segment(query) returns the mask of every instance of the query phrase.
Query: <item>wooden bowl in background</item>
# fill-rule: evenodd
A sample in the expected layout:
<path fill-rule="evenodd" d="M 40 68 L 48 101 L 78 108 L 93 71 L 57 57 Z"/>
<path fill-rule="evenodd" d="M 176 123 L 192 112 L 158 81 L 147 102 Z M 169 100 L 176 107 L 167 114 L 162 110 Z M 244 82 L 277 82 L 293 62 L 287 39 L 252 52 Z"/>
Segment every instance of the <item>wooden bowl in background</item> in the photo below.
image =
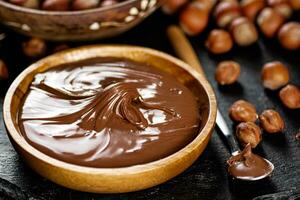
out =
<path fill-rule="evenodd" d="M 205 148 L 210 138 L 214 127 L 217 109 L 215 96 L 211 87 L 205 78 L 190 66 L 183 62 L 162 52 L 146 48 L 132 46 L 114 45 L 94 45 L 67 50 L 47 57 L 33 64 L 22 72 L 15 80 L 10 87 L 5 98 L 3 112 L 4 120 L 10 140 L 17 151 L 24 159 L 29 166 L 41 175 L 58 184 L 72 189 L 89 192 L 104 193 L 117 193 L 135 191 L 151 187 L 164 182 L 174 177 L 189 167 L 199 156 Z M 200 125 L 199 133 L 193 141 L 177 152 L 169 156 L 159 160 L 144 164 L 120 168 L 94 168 L 75 165 L 64 162 L 53 158 L 41 152 L 29 145 L 21 134 L 19 129 L 17 116 L 23 97 L 36 74 L 61 64 L 70 63 L 95 57 L 114 57 L 131 59 L 135 61 L 148 63 L 154 67 L 171 74 L 190 89 L 199 99 L 202 121 Z"/>
<path fill-rule="evenodd" d="M 0 22 L 14 30 L 20 33 L 30 36 L 38 37 L 49 40 L 61 41 L 90 40 L 111 37 L 123 33 L 136 25 L 157 9 L 161 4 L 163 0 L 129 0 L 115 4 L 115 5 L 84 10 L 76 11 L 49 11 L 27 8 L 19 6 L 0 0 Z"/>

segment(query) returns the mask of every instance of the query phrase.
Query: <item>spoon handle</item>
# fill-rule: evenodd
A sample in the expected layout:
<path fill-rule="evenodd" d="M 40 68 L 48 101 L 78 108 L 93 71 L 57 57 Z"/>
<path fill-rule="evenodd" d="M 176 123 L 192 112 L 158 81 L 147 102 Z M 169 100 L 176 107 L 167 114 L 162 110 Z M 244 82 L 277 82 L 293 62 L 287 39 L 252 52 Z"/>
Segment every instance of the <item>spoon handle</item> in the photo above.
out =
<path fill-rule="evenodd" d="M 187 38 L 180 28 L 174 25 L 168 28 L 167 33 L 175 52 L 178 56 L 180 58 L 187 63 L 205 77 L 206 77 L 202 66 L 196 54 Z M 216 122 L 218 127 L 224 136 L 225 137 L 230 149 L 230 153 L 235 156 L 240 150 L 234 137 L 222 115 L 218 109 L 217 114 Z"/>

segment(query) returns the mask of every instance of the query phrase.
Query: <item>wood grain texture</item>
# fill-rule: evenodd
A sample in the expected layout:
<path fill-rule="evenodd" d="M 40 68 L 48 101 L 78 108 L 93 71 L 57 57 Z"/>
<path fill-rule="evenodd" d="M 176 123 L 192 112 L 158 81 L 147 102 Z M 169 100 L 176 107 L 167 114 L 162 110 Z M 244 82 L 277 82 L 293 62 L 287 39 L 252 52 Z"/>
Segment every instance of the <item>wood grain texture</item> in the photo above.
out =
<path fill-rule="evenodd" d="M 300 111 L 289 111 L 281 104 L 276 92 L 269 92 L 264 90 L 260 82 L 260 71 L 263 64 L 268 61 L 279 60 L 287 65 L 291 74 L 291 81 L 300 87 L 300 52 L 291 52 L 283 50 L 275 40 L 268 40 L 261 38 L 257 44 L 247 48 L 234 48 L 230 54 L 216 56 L 208 53 L 202 45 L 208 33 L 207 31 L 201 35 L 190 39 L 194 48 L 198 54 L 209 80 L 213 87 L 218 98 L 223 100 L 218 102 L 221 111 L 229 125 L 233 124 L 226 114 L 230 105 L 237 99 L 245 99 L 254 103 L 260 113 L 267 108 L 274 108 L 284 117 L 287 127 L 283 134 L 273 135 L 263 134 L 263 142 L 255 149 L 256 153 L 264 156 L 272 161 L 276 167 L 272 177 L 253 183 L 236 181 L 227 176 L 226 167 L 226 160 L 230 154 L 216 131 L 206 149 L 197 161 L 183 173 L 165 183 L 149 189 L 137 192 L 120 194 L 102 195 L 74 191 L 57 185 L 33 172 L 22 160 L 15 151 L 8 140 L 4 128 L 2 116 L 2 100 L 10 82 L 27 66 L 33 61 L 22 55 L 20 44 L 25 38 L 12 33 L 8 34 L 7 40 L 0 44 L 0 55 L 10 66 L 10 80 L 6 82 L 0 82 L 0 177 L 17 186 L 30 195 L 37 195 L 40 199 L 53 200 L 61 199 L 72 200 L 150 200 L 154 199 L 165 200 L 173 199 L 186 200 L 191 200 L 195 199 L 208 200 L 214 199 L 219 200 L 247 200 L 271 194 L 272 199 L 287 199 L 299 194 L 300 155 L 300 142 L 295 140 L 295 134 L 300 126 Z M 139 45 L 153 48 L 175 55 L 165 33 L 166 27 L 173 23 L 177 23 L 176 18 L 170 18 L 158 12 L 146 20 L 139 26 L 131 31 L 119 37 L 93 43 L 117 43 Z M 232 59 L 241 63 L 242 71 L 239 82 L 231 87 L 219 87 L 214 79 L 214 73 L 217 63 L 226 59 Z M 90 42 L 69 44 L 73 46 L 91 44 Z M 57 43 L 50 43 L 49 50 Z M 282 192 L 286 194 L 285 198 L 276 198 L 282 196 Z M 293 20 L 300 19 L 298 14 Z M 289 191 L 293 191 L 292 195 Z"/>

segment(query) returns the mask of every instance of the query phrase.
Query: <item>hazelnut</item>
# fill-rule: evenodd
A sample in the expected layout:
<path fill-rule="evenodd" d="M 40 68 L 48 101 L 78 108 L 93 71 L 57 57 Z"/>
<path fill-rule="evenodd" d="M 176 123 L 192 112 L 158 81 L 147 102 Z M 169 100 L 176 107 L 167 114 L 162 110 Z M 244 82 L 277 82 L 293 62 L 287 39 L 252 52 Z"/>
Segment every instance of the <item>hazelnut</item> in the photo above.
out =
<path fill-rule="evenodd" d="M 240 66 L 237 62 L 231 61 L 223 61 L 218 64 L 215 74 L 215 78 L 217 82 L 221 85 L 227 85 L 232 84 L 237 81 L 238 78 L 240 74 Z"/>
<path fill-rule="evenodd" d="M 236 135 L 240 143 L 244 146 L 245 146 L 249 143 L 250 144 L 252 148 L 254 148 L 260 143 L 262 139 L 261 132 L 260 128 L 254 123 L 252 122 L 243 122 L 239 124 L 236 129 Z"/>
<path fill-rule="evenodd" d="M 285 126 L 285 124 L 282 118 L 279 113 L 274 110 L 268 109 L 270 110 L 265 110 L 259 117 L 261 126 L 266 132 L 271 133 L 276 133 L 281 132 L 284 130 Z"/>
<path fill-rule="evenodd" d="M 260 10 L 261 11 L 265 6 L 265 1 L 263 0 L 242 0 L 240 3 L 241 10 L 244 16 L 246 16 L 250 21 L 254 22 L 256 17 Z"/>
<path fill-rule="evenodd" d="M 0 59 L 0 80 L 8 79 L 8 70 L 6 65 L 4 61 Z"/>
<path fill-rule="evenodd" d="M 300 129 L 297 130 L 299 131 L 295 134 L 297 135 L 295 136 L 298 141 L 300 141 Z"/>
<path fill-rule="evenodd" d="M 300 23 L 298 22 L 289 22 L 285 24 L 280 28 L 278 36 L 281 46 L 287 49 L 292 50 L 296 50 L 300 48 Z"/>
<path fill-rule="evenodd" d="M 101 7 L 110 6 L 111 6 L 118 3 L 118 0 L 102 0 L 100 4 Z"/>
<path fill-rule="evenodd" d="M 234 19 L 230 27 L 230 31 L 235 42 L 240 46 L 248 46 L 254 43 L 258 40 L 258 34 L 255 26 L 248 18 L 244 17 L 239 17 L 239 18 Z"/>
<path fill-rule="evenodd" d="M 13 4 L 19 5 L 20 6 L 29 8 L 38 9 L 39 7 L 40 1 L 38 0 L 10 0 L 9 2 Z"/>
<path fill-rule="evenodd" d="M 31 57 L 39 57 L 43 56 L 46 52 L 46 42 L 44 40 L 37 38 L 32 38 L 28 41 L 23 43 L 23 51 L 26 56 Z"/>
<path fill-rule="evenodd" d="M 240 8 L 238 3 L 234 2 L 228 2 L 224 1 L 226 2 L 220 2 L 216 7 L 214 15 L 215 15 L 217 25 L 220 27 L 224 28 L 231 24 L 232 21 L 236 18 L 240 16 L 241 16 Z"/>
<path fill-rule="evenodd" d="M 210 12 L 214 6 L 216 4 L 217 0 L 194 0 L 197 2 L 203 5 L 204 9 L 208 12 Z"/>
<path fill-rule="evenodd" d="M 194 35 L 201 33 L 206 27 L 208 23 L 208 18 L 209 18 L 207 10 L 206 11 L 204 6 L 203 6 L 198 2 L 193 2 L 190 4 L 181 12 L 180 17 L 180 25 L 186 34 L 193 36 Z"/>
<path fill-rule="evenodd" d="M 287 67 L 280 62 L 278 61 L 273 61 L 275 62 L 270 62 L 265 64 L 262 69 L 261 76 L 262 82 L 264 87 L 269 89 L 274 90 L 278 89 L 286 85 L 289 81 L 289 72 Z"/>
<path fill-rule="evenodd" d="M 288 1 L 289 0 L 268 0 L 268 5 L 273 8 L 279 13 L 286 18 L 289 18 L 292 14 L 293 11 L 291 6 Z"/>
<path fill-rule="evenodd" d="M 300 90 L 297 86 L 290 84 L 281 89 L 280 93 L 279 91 L 279 96 L 282 102 L 287 108 L 292 109 L 299 109 L 300 107 Z"/>
<path fill-rule="evenodd" d="M 72 9 L 75 10 L 83 10 L 88 9 L 95 8 L 99 5 L 100 1 L 101 0 L 74 0 L 72 4 Z"/>
<path fill-rule="evenodd" d="M 164 13 L 168 14 L 172 14 L 176 12 L 179 8 L 188 2 L 188 0 L 166 0 L 162 7 L 162 9 L 164 12 Z"/>
<path fill-rule="evenodd" d="M 215 54 L 220 54 L 225 53 L 231 50 L 233 46 L 233 42 L 231 37 L 229 33 L 227 31 L 220 29 L 215 29 L 210 32 L 208 37 L 205 43 L 205 45 L 209 51 Z"/>
<path fill-rule="evenodd" d="M 255 106 L 248 102 L 244 100 L 239 100 L 232 104 L 229 110 L 229 115 L 231 118 L 233 120 L 237 122 L 254 122 L 256 121 L 258 117 Z"/>
<path fill-rule="evenodd" d="M 69 10 L 69 6 L 70 0 L 45 0 L 42 5 L 42 9 L 46 10 L 57 11 L 65 11 Z"/>
<path fill-rule="evenodd" d="M 300 1 L 298 0 L 289 0 L 289 4 L 290 4 L 293 10 L 300 10 Z"/>
<path fill-rule="evenodd" d="M 266 37 L 270 38 L 274 36 L 277 32 L 284 21 L 284 17 L 276 11 L 274 9 L 267 7 L 268 8 L 264 8 L 260 13 L 257 19 L 257 22 L 260 29 Z"/>

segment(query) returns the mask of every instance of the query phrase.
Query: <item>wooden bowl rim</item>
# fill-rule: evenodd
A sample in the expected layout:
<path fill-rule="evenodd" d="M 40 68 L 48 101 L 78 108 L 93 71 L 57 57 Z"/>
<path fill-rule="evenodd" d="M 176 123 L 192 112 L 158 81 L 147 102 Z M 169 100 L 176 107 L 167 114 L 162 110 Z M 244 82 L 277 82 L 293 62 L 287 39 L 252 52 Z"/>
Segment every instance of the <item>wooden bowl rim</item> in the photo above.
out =
<path fill-rule="evenodd" d="M 0 0 L 0 6 L 2 6 L 10 9 L 13 10 L 30 14 L 42 15 L 61 16 L 68 16 L 85 14 L 96 13 L 120 8 L 127 5 L 142 0 L 129 0 L 108 6 L 95 8 L 83 10 L 71 11 L 52 11 L 36 9 L 24 7 L 12 4 L 5 1 Z M 158 3 L 162 0 L 157 0 L 157 4 Z"/>
<path fill-rule="evenodd" d="M 92 175 L 108 175 L 121 176 L 125 174 L 137 174 L 156 169 L 156 168 L 163 167 L 165 163 L 172 163 L 186 155 L 193 150 L 205 139 L 210 136 L 211 131 L 214 127 L 216 118 L 217 106 L 215 95 L 213 90 L 206 78 L 190 66 L 182 61 L 165 53 L 152 49 L 144 47 L 125 45 L 90 45 L 66 50 L 46 57 L 27 67 L 13 82 L 9 88 L 5 97 L 3 107 L 3 112 L 4 122 L 7 129 L 7 134 L 13 139 L 16 144 L 29 154 L 50 165 L 56 167 L 71 171 Z M 77 165 L 65 162 L 51 157 L 41 152 L 30 145 L 14 126 L 10 108 L 13 96 L 13 95 L 21 82 L 29 73 L 40 67 L 49 60 L 53 59 L 58 56 L 64 56 L 78 54 L 84 50 L 90 52 L 99 50 L 99 48 L 104 51 L 105 49 L 109 50 L 120 51 L 128 50 L 135 51 L 141 51 L 155 57 L 159 57 L 172 63 L 183 69 L 199 82 L 207 95 L 209 107 L 209 112 L 207 120 L 201 131 L 200 131 L 195 139 L 183 148 L 176 152 L 162 159 L 143 164 L 126 167 L 114 168 L 95 168 Z M 83 59 L 88 59 L 87 57 Z"/>

